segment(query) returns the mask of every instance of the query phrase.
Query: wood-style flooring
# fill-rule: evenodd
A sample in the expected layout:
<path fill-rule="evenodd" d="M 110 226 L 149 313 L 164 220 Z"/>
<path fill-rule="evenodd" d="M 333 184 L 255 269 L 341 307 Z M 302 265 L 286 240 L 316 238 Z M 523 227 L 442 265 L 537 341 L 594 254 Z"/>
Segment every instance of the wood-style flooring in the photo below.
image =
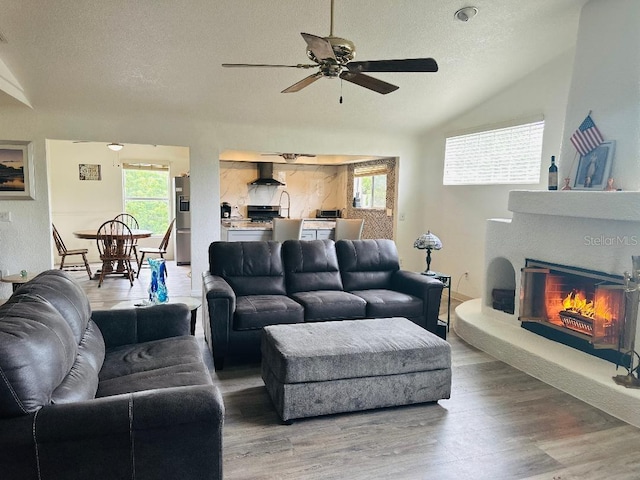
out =
<path fill-rule="evenodd" d="M 451 399 L 435 403 L 336 415 L 300 420 L 289 426 L 280 423 L 261 379 L 259 364 L 229 362 L 221 372 L 215 372 L 204 339 L 199 308 L 196 334 L 214 381 L 223 393 L 226 411 L 224 435 L 224 479 L 233 479 L 474 479 L 583 480 L 620 479 L 640 479 L 640 430 L 523 373 L 470 346 L 450 332 L 449 340 L 452 346 L 453 380 Z M 132 289 L 125 279 L 109 277 L 100 289 L 81 272 L 73 273 L 87 291 L 94 309 L 107 308 L 118 301 L 145 297 L 149 278 L 148 270 L 144 270 Z M 169 262 L 168 295 L 190 295 L 190 267 L 179 267 Z M 200 282 L 199 272 L 194 281 Z"/>

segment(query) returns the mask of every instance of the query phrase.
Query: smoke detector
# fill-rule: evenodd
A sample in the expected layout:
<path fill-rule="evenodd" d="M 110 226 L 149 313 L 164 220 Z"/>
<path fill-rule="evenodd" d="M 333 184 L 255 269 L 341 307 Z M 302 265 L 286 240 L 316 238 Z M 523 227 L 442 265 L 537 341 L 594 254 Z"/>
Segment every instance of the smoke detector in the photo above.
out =
<path fill-rule="evenodd" d="M 458 10 L 454 13 L 454 18 L 459 21 L 464 22 L 468 22 L 472 18 L 476 16 L 478 12 L 478 8 L 471 6 L 465 7 Z"/>

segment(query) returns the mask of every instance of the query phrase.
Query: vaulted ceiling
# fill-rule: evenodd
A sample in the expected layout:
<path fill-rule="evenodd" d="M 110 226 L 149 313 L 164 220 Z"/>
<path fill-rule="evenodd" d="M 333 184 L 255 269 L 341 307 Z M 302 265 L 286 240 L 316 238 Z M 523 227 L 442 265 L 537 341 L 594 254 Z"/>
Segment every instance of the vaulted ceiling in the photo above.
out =
<path fill-rule="evenodd" d="M 335 0 L 334 34 L 350 40 L 356 44 L 358 60 L 434 57 L 439 65 L 438 73 L 379 73 L 371 75 L 399 86 L 399 90 L 384 96 L 338 79 L 322 79 L 297 93 L 284 94 L 280 91 L 310 74 L 307 70 L 270 68 L 222 69 L 221 63 L 264 63 L 287 64 L 309 63 L 301 31 L 324 37 L 329 34 L 331 0 L 81 0 L 0 0 L 0 77 L 7 92 L 7 77 L 13 76 L 34 110 L 86 112 L 125 115 L 140 112 L 246 124 L 289 125 L 346 129 L 370 129 L 415 133 L 432 127 L 476 105 L 574 46 L 580 9 L 587 0 L 477 0 L 469 3 L 478 7 L 478 16 L 465 23 L 454 20 L 454 11 L 469 4 L 460 0 Z M 7 93 L 0 93 L 0 107 L 24 105 Z"/>

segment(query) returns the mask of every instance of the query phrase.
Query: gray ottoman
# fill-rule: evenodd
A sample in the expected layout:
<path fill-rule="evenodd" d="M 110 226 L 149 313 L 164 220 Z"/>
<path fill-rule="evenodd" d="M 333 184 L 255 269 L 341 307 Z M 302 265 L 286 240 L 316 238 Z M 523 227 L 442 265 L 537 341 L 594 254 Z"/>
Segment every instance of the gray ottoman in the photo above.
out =
<path fill-rule="evenodd" d="M 262 343 L 262 377 L 278 413 L 284 422 L 296 418 L 434 401 L 449 398 L 451 389 L 451 356 L 449 343 L 404 318 L 388 318 L 266 326 L 263 330 Z"/>

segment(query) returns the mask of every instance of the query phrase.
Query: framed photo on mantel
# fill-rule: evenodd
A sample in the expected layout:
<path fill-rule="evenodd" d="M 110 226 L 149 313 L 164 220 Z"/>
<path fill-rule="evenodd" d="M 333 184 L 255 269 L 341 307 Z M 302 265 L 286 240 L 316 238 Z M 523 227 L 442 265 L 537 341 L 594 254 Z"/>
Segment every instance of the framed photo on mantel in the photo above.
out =
<path fill-rule="evenodd" d="M 34 199 L 33 170 L 32 147 L 31 142 L 0 142 L 0 200 L 9 200 Z"/>
<path fill-rule="evenodd" d="M 587 154 L 580 157 L 576 169 L 573 173 L 574 182 L 572 188 L 580 190 L 603 191 L 607 183 L 610 173 L 615 150 L 615 141 L 606 141 Z"/>

